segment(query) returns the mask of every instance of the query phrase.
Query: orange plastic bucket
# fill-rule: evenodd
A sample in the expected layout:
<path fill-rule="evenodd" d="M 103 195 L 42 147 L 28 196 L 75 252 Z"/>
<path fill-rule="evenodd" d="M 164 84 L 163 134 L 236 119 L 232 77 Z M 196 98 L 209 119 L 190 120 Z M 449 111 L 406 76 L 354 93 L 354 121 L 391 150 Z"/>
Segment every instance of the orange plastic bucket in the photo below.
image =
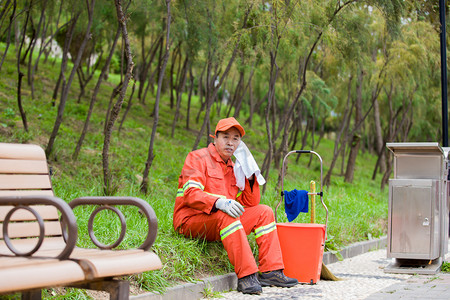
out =
<path fill-rule="evenodd" d="M 322 224 L 284 223 L 276 223 L 283 258 L 283 262 L 285 267 L 284 272 L 286 276 L 295 278 L 301 283 L 305 283 L 314 284 L 319 282 L 322 264 L 326 226 Z"/>

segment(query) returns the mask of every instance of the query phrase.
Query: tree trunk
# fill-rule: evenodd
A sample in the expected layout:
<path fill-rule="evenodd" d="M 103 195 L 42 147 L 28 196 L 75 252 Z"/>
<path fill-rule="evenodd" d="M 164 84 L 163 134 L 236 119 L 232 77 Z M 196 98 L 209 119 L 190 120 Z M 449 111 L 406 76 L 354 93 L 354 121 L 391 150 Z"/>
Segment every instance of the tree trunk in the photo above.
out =
<path fill-rule="evenodd" d="M 376 152 L 380 155 L 380 173 L 384 173 L 386 168 L 385 157 L 383 149 L 384 149 L 384 143 L 382 134 L 381 121 L 379 105 L 379 103 L 377 99 L 374 104 L 374 115 L 375 135 Z"/>
<path fill-rule="evenodd" d="M 17 97 L 19 110 L 24 128 L 27 133 L 28 131 L 28 127 L 26 114 L 23 108 L 21 95 L 21 91 L 22 79 L 24 75 L 20 70 L 20 68 L 19 67 L 18 76 L 18 88 Z"/>
<path fill-rule="evenodd" d="M 154 89 L 153 84 L 154 78 L 157 73 L 159 74 L 158 70 L 160 70 L 161 69 L 157 68 L 150 74 L 152 75 L 148 76 L 147 84 L 143 95 L 141 99 L 141 103 L 144 104 L 145 104 L 145 100 L 147 95 L 148 90 L 151 89 L 151 93 L 154 94 Z"/>
<path fill-rule="evenodd" d="M 157 76 L 157 82 L 159 82 L 159 75 L 161 74 L 160 70 L 162 69 L 162 65 L 164 58 L 165 52 L 164 45 L 163 41 L 161 41 L 159 49 L 159 54 L 157 66 L 156 70 L 154 72 Z M 163 19 L 162 23 L 162 27 L 163 33 L 166 29 L 167 25 L 165 25 L 165 19 Z M 149 77 L 149 82 L 147 88 L 151 86 L 152 92 L 153 95 L 154 93 L 153 83 L 152 85 Z M 146 89 L 144 96 L 144 99 L 140 99 L 143 101 L 145 98 L 147 91 Z"/>
<path fill-rule="evenodd" d="M 353 180 L 354 171 L 356 163 L 356 160 L 360 146 L 361 135 L 358 129 L 353 135 L 346 171 L 344 181 L 351 183 Z M 362 121 L 362 91 L 364 72 L 363 70 L 360 70 L 358 74 L 358 80 L 356 88 L 355 114 L 355 127 Z"/>
<path fill-rule="evenodd" d="M 41 36 L 41 28 L 45 18 L 45 12 L 48 1 L 49 0 L 44 0 L 38 25 L 34 35 L 35 35 L 36 38 L 31 42 L 31 48 L 28 63 L 28 74 L 27 78 L 31 91 L 31 98 L 34 99 L 34 73 L 32 72 L 32 68 L 33 54 L 36 43 L 37 37 Z M 41 45 L 43 42 L 43 40 L 41 40 Z"/>
<path fill-rule="evenodd" d="M 104 192 L 108 195 L 114 193 L 114 188 L 112 185 L 112 176 L 109 169 L 109 156 L 110 140 L 115 121 L 116 121 L 120 112 L 126 93 L 129 81 L 132 76 L 134 64 L 132 56 L 126 23 L 126 18 L 122 8 L 121 0 L 115 0 L 115 4 L 118 22 L 121 28 L 123 41 L 124 41 L 124 46 L 127 63 L 127 67 L 119 97 L 111 113 L 105 133 L 102 155 L 104 182 Z"/>
<path fill-rule="evenodd" d="M 279 68 L 276 62 L 277 51 L 273 52 L 271 50 L 270 57 L 271 64 L 270 69 L 269 86 L 267 98 L 267 105 L 265 111 L 265 121 L 266 129 L 268 144 L 268 152 L 267 152 L 261 168 L 261 172 L 263 176 L 267 178 L 269 173 L 273 155 L 273 142 L 270 125 L 270 113 L 272 109 L 271 106 L 275 104 L 273 104 L 275 96 L 275 85 L 278 75 Z M 263 188 L 263 193 L 265 192 L 265 188 Z M 278 49 L 278 43 L 277 45 L 276 50 Z"/>
<path fill-rule="evenodd" d="M 34 81 L 34 75 L 38 69 L 38 67 L 42 54 L 46 54 L 44 53 L 49 52 L 52 50 L 47 50 L 46 48 L 49 44 L 49 42 L 45 42 L 45 39 L 47 35 L 48 29 L 52 21 L 52 17 L 49 17 L 49 19 L 45 25 L 41 35 L 41 42 L 37 58 L 35 63 L 31 71 L 31 80 Z M 53 38 L 53 34 L 52 33 L 51 38 L 52 39 Z M 58 27 L 57 32 L 59 29 Z"/>
<path fill-rule="evenodd" d="M 190 67 L 189 70 L 190 79 L 190 83 L 189 90 L 187 107 L 186 120 L 186 129 L 189 129 L 190 123 L 190 117 L 191 99 L 194 87 L 194 78 L 192 70 L 192 67 Z"/>
<path fill-rule="evenodd" d="M 253 88 L 252 81 L 249 81 L 249 116 L 246 121 L 246 123 L 250 126 L 248 127 L 252 127 L 252 123 L 254 111 L 254 101 Z"/>
<path fill-rule="evenodd" d="M 16 0 L 14 0 L 13 5 L 13 10 L 10 16 L 10 22 L 7 29 L 7 34 L 5 50 L 2 57 L 0 64 L 0 72 L 2 67 L 2 66 L 8 51 L 10 45 L 11 39 L 11 29 L 14 23 L 16 7 L 17 5 Z M 5 11 L 9 4 L 9 1 L 5 4 L 5 5 L 4 9 Z"/>
<path fill-rule="evenodd" d="M 81 100 L 84 96 L 86 87 L 92 79 L 94 75 L 98 68 L 99 64 L 102 60 L 103 55 L 103 51 L 101 51 L 101 52 L 97 59 L 97 63 L 91 68 L 90 66 L 90 62 L 91 58 L 95 51 L 95 41 L 92 47 L 92 51 L 88 57 L 86 64 L 86 75 L 83 69 L 82 65 L 80 65 L 77 72 L 79 76 L 79 78 L 80 94 L 79 92 L 77 103 L 81 103 Z"/>
<path fill-rule="evenodd" d="M 135 92 L 136 82 L 133 82 L 132 92 L 131 93 L 127 106 L 126 110 L 124 114 L 120 123 L 118 131 L 120 133 L 124 122 L 132 106 L 132 102 L 134 93 Z"/>
<path fill-rule="evenodd" d="M 211 75 L 211 51 L 208 56 L 208 66 L 206 72 L 206 92 L 204 105 L 205 107 L 205 114 L 201 129 L 198 134 L 194 144 L 192 150 L 196 150 L 197 149 L 204 131 L 208 124 L 209 128 L 210 111 L 214 98 L 212 95 L 214 87 L 215 78 L 217 78 L 217 68 L 215 68 L 214 75 Z M 201 109 L 203 111 L 203 105 Z"/>
<path fill-rule="evenodd" d="M 312 102 L 313 112 L 311 116 L 311 150 L 315 150 L 316 147 L 315 142 L 315 134 L 316 130 L 317 122 L 315 111 L 316 102 L 315 96 L 313 96 Z M 310 159 L 308 163 L 308 168 L 310 167 L 313 159 L 313 155 L 310 155 Z"/>
<path fill-rule="evenodd" d="M 8 0 L 5 0 L 7 1 L 3 4 L 3 8 L 0 13 L 0 19 L 1 23 L 0 28 L 2 28 L 3 22 L 3 18 L 5 14 L 9 9 L 10 2 L 12 1 Z"/>
<path fill-rule="evenodd" d="M 27 27 L 30 16 L 32 2 L 31 0 L 29 7 L 27 11 L 25 23 L 23 29 L 23 31 L 21 35 L 21 40 L 19 50 L 18 48 L 17 63 L 18 79 L 17 96 L 18 106 L 22 121 L 25 131 L 29 132 L 28 131 L 28 126 L 27 121 L 26 114 L 23 108 L 22 102 L 21 93 L 22 80 L 24 75 L 20 68 L 21 62 L 21 54 L 25 39 Z"/>
<path fill-rule="evenodd" d="M 56 106 L 56 100 L 58 96 L 58 94 L 60 87 L 62 81 L 64 86 L 65 84 L 65 75 L 64 75 L 68 62 L 68 57 L 70 45 L 72 41 L 73 36 L 75 27 L 77 22 L 80 15 L 80 13 L 77 13 L 70 21 L 70 25 L 66 33 L 66 35 L 64 43 L 62 59 L 59 76 L 53 92 L 52 101 L 52 106 Z"/>
<path fill-rule="evenodd" d="M 82 54 L 84 50 L 88 40 L 90 36 L 90 30 L 92 25 L 93 19 L 93 12 L 95 0 L 91 0 L 91 3 L 89 4 L 88 0 L 86 0 L 86 5 L 88 9 L 89 20 L 84 38 L 81 44 L 75 61 L 70 75 L 66 85 L 63 85 L 60 102 L 58 108 L 57 118 L 56 118 L 52 133 L 49 140 L 46 150 L 47 157 L 49 157 L 53 149 L 54 142 L 58 133 L 62 120 L 68 94 L 74 77 L 81 60 Z M 76 18 L 78 19 L 79 14 Z"/>
<path fill-rule="evenodd" d="M 336 163 L 339 156 L 343 147 L 346 143 L 346 134 L 343 143 L 341 140 L 343 133 L 347 131 L 347 127 L 352 113 L 354 104 L 350 108 L 351 90 L 353 76 L 350 76 L 348 85 L 348 89 L 347 102 L 345 108 L 343 119 L 341 123 L 341 126 L 336 136 L 335 141 L 333 155 L 329 168 L 326 175 L 323 180 L 323 185 L 329 186 L 331 182 L 331 176 Z"/>
<path fill-rule="evenodd" d="M 159 120 L 159 104 L 161 95 L 162 85 L 166 68 L 170 53 L 170 40 L 171 14 L 171 10 L 170 8 L 171 0 L 166 0 L 167 12 L 166 38 L 166 43 L 165 52 L 159 74 L 157 91 L 154 108 L 154 119 L 152 131 L 149 148 L 148 155 L 143 175 L 143 180 L 141 186 L 141 191 L 147 194 L 148 188 L 148 179 L 149 171 L 151 167 L 154 157 L 154 144 L 156 135 L 157 127 Z"/>
<path fill-rule="evenodd" d="M 119 24 L 114 39 L 113 44 L 110 49 L 108 57 L 103 67 L 100 75 L 94 88 L 89 107 L 86 119 L 84 123 L 83 129 L 72 156 L 72 160 L 77 160 L 80 151 L 89 126 L 90 120 L 93 110 L 94 106 L 96 102 L 98 93 L 100 89 L 101 84 L 104 78 L 106 78 L 106 73 L 108 72 L 110 63 L 114 53 L 116 45 L 120 36 L 121 28 Z"/>
<path fill-rule="evenodd" d="M 234 113 L 234 117 L 237 118 L 239 118 L 240 112 L 242 105 L 243 100 L 251 83 L 254 74 L 255 68 L 255 64 L 254 64 L 251 70 L 247 83 L 244 88 L 237 100 L 236 108 Z"/>
<path fill-rule="evenodd" d="M 30 0 L 29 9 L 27 9 L 27 15 L 31 15 L 29 16 L 28 16 L 31 26 L 31 31 L 32 33 L 30 38 L 30 42 L 25 52 L 20 61 L 21 64 L 25 64 L 25 61 L 35 40 L 36 36 L 36 32 L 31 14 L 31 9 L 33 4 L 33 0 Z M 32 55 L 31 53 L 30 55 Z"/>
<path fill-rule="evenodd" d="M 177 95 L 176 110 L 174 115 L 174 119 L 172 125 L 171 136 L 173 139 L 176 125 L 176 123 L 178 120 L 180 112 L 182 93 L 183 93 L 185 88 L 188 69 L 190 68 L 189 64 L 190 64 L 188 55 L 186 55 L 185 61 L 184 61 L 180 76 L 178 77 L 179 79 L 177 86 L 176 95 Z"/>
<path fill-rule="evenodd" d="M 204 90 L 203 77 L 208 65 L 208 61 L 206 61 L 201 73 L 199 77 L 198 84 L 198 93 L 199 101 L 201 105 L 199 106 L 201 107 L 196 117 L 196 122 L 198 125 L 200 115 L 204 108 L 206 101 L 203 100 L 204 96 Z"/>
<path fill-rule="evenodd" d="M 181 61 L 181 55 L 182 57 L 181 50 L 181 42 L 179 42 L 172 53 L 172 61 L 170 69 L 169 85 L 170 101 L 170 108 L 173 109 L 174 105 L 174 96 L 173 92 L 175 88 L 174 85 L 174 71 L 178 55 L 180 58 L 178 65 L 177 78 L 179 81 L 179 77 L 178 77 L 180 69 Z"/>
<path fill-rule="evenodd" d="M 103 131 L 106 132 L 107 124 L 108 126 L 108 121 L 110 118 L 111 110 L 112 112 L 114 98 L 119 94 L 123 84 L 123 80 L 122 82 L 121 80 L 117 86 L 113 88 L 109 101 L 105 119 L 104 127 Z"/>
<path fill-rule="evenodd" d="M 158 49 L 160 44 L 163 40 L 163 36 L 162 36 L 157 39 L 157 41 L 153 43 L 149 50 L 150 56 L 150 57 L 147 63 L 144 59 L 143 64 L 143 70 L 141 70 L 139 78 L 139 82 L 138 99 L 142 102 L 146 101 L 143 98 L 143 94 L 145 83 L 147 80 L 148 71 L 151 69 L 151 65 L 153 61 Z"/>
<path fill-rule="evenodd" d="M 233 116 L 235 117 L 239 115 L 239 112 L 236 114 L 238 98 L 240 98 L 240 94 L 243 88 L 245 73 L 243 67 L 239 73 L 239 79 L 234 92 L 232 101 L 229 104 L 229 106 L 228 111 L 226 116 L 229 117 L 232 109 L 234 106 L 235 110 Z"/>
<path fill-rule="evenodd" d="M 57 28 L 56 30 L 51 36 L 47 44 L 51 44 L 52 41 L 54 37 L 59 30 L 64 27 L 64 25 L 59 28 L 59 23 L 62 12 L 62 8 L 64 3 L 64 1 L 60 1 L 59 5 L 58 16 L 57 15 L 55 27 Z M 45 50 L 46 48 L 44 47 L 44 52 L 45 56 L 44 63 L 47 63 L 48 59 L 48 55 L 49 56 L 51 52 L 51 48 L 50 50 Z M 56 55 L 52 65 L 54 66 L 54 64 L 56 60 Z M 69 21 L 65 24 L 70 24 L 70 19 Z M 51 26 L 52 25 L 50 21 L 48 22 Z"/>

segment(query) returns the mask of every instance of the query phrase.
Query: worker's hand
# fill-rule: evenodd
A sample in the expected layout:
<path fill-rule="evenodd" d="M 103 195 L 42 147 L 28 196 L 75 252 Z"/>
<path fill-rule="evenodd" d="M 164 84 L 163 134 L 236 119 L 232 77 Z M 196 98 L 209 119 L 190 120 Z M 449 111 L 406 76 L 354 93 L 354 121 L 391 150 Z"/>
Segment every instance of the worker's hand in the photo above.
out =
<path fill-rule="evenodd" d="M 238 202 L 234 200 L 230 199 L 226 199 L 220 198 L 216 201 L 215 206 L 218 210 L 219 209 L 234 218 L 237 218 L 242 215 L 244 211 L 245 211 L 243 206 Z"/>

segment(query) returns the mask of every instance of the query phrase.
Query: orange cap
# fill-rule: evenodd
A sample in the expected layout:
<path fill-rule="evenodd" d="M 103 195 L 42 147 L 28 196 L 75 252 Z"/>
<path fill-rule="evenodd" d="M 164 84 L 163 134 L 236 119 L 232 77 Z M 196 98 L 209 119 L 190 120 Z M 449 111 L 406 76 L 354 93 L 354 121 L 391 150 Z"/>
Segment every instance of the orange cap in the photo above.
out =
<path fill-rule="evenodd" d="M 245 134 L 245 133 L 244 129 L 234 117 L 228 117 L 230 118 L 221 119 L 217 124 L 215 131 L 215 135 L 217 135 L 217 132 L 220 131 L 225 131 L 231 128 L 231 127 L 235 127 L 240 133 L 242 138 Z"/>

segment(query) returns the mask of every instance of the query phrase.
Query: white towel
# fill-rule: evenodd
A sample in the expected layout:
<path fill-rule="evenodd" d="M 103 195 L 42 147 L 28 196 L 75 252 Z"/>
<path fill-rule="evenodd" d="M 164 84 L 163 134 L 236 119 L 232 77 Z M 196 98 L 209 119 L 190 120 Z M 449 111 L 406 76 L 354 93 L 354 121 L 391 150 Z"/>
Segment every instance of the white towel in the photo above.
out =
<path fill-rule="evenodd" d="M 244 190 L 245 186 L 245 177 L 250 178 L 254 173 L 259 185 L 263 185 L 266 181 L 262 175 L 260 170 L 256 162 L 248 148 L 242 140 L 234 153 L 236 160 L 234 167 L 234 172 L 236 179 L 236 183 L 240 190 Z"/>

